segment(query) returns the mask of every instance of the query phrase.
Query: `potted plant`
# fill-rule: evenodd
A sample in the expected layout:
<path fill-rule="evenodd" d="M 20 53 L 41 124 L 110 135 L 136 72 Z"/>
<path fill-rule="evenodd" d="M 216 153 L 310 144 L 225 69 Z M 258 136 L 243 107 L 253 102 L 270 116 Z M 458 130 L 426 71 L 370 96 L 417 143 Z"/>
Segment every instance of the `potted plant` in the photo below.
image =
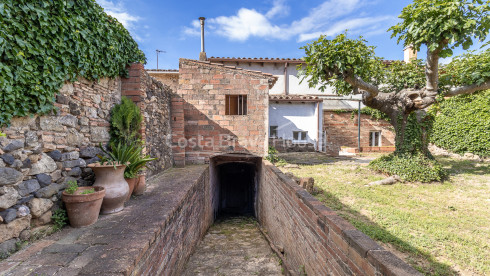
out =
<path fill-rule="evenodd" d="M 97 220 L 105 193 L 104 187 L 78 187 L 77 182 L 75 181 L 69 181 L 68 186 L 62 194 L 62 200 L 65 204 L 70 224 L 73 227 L 82 227 L 94 224 Z"/>
<path fill-rule="evenodd" d="M 139 195 L 143 194 L 146 188 L 146 182 L 145 175 L 143 171 L 141 171 L 138 177 L 138 180 L 135 186 L 133 193 L 133 195 Z"/>
<path fill-rule="evenodd" d="M 124 171 L 127 164 L 109 159 L 105 156 L 97 155 L 102 160 L 99 162 L 87 165 L 90 168 L 94 171 L 96 179 L 93 186 L 104 187 L 106 191 L 102 204 L 101 211 L 102 214 L 109 214 L 118 212 L 123 210 L 125 201 L 129 193 L 129 189 L 127 183 L 124 178 Z"/>
<path fill-rule="evenodd" d="M 127 165 L 124 173 L 124 177 L 128 184 L 129 192 L 127 199 L 128 201 L 130 197 L 138 180 L 138 175 L 142 169 L 146 166 L 147 162 L 157 159 L 149 156 L 143 156 L 142 153 L 144 148 L 144 144 L 140 141 L 137 141 L 128 145 L 121 142 L 117 143 L 111 143 L 111 151 L 107 151 L 101 147 L 103 151 L 108 157 L 110 160 L 119 162 Z"/>

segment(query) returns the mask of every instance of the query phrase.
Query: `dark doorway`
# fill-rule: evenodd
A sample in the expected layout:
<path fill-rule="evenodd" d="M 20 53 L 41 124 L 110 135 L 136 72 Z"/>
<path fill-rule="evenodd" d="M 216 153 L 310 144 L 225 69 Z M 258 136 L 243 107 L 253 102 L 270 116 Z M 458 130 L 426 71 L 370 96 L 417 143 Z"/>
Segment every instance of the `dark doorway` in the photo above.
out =
<path fill-rule="evenodd" d="M 242 215 L 254 216 L 255 180 L 255 165 L 246 163 L 232 162 L 219 165 L 219 199 L 218 216 L 237 216 Z"/>

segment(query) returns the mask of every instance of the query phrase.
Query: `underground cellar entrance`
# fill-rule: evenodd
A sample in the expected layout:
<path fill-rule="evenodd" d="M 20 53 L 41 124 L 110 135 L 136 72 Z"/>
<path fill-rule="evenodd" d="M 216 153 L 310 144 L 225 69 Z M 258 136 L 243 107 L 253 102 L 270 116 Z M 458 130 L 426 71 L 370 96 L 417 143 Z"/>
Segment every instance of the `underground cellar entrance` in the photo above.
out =
<path fill-rule="evenodd" d="M 261 158 L 256 156 L 245 154 L 224 154 L 210 159 L 210 178 L 214 219 L 223 219 L 236 216 L 251 216 L 255 217 L 256 211 L 257 186 L 259 179 L 259 173 L 261 162 Z"/>

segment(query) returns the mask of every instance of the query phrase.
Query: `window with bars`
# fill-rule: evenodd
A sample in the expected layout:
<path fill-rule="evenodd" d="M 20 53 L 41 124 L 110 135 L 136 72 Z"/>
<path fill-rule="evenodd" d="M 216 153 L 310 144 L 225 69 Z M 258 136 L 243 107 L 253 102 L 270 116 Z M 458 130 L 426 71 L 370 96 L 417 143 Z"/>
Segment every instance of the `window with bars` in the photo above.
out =
<path fill-rule="evenodd" d="M 270 126 L 269 137 L 272 138 L 278 138 L 278 126 Z"/>
<path fill-rule="evenodd" d="M 225 114 L 228 115 L 247 115 L 247 96 L 245 95 L 226 95 L 225 101 L 226 99 L 225 109 L 226 107 Z"/>
<path fill-rule="evenodd" d="M 372 147 L 382 146 L 381 145 L 381 132 L 379 131 L 370 131 L 369 141 L 369 145 Z"/>
<path fill-rule="evenodd" d="M 293 140 L 298 141 L 306 141 L 307 133 L 307 131 L 293 131 Z"/>

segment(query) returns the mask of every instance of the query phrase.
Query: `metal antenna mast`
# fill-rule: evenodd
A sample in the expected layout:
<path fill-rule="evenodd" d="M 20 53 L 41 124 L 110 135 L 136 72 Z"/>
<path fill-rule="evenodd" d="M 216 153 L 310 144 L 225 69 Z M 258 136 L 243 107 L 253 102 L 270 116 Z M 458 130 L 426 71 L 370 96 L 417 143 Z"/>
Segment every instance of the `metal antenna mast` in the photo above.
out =
<path fill-rule="evenodd" d="M 158 61 L 159 53 L 165 53 L 167 52 L 162 50 L 156 49 L 157 59 L 157 71 L 158 69 Z"/>

